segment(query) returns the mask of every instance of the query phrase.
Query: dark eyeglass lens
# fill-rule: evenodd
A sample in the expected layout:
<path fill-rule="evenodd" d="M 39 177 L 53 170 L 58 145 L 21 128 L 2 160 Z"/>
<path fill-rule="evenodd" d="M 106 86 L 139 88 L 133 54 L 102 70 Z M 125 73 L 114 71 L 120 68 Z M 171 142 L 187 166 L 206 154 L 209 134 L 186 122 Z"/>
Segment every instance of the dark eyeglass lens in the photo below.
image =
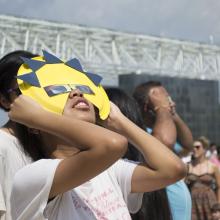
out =
<path fill-rule="evenodd" d="M 54 85 L 52 86 L 50 86 L 44 87 L 44 89 L 48 95 L 49 96 L 53 96 L 64 93 L 71 91 L 69 90 L 64 86 L 60 86 Z"/>
<path fill-rule="evenodd" d="M 199 145 L 195 145 L 197 146 L 194 146 L 194 148 L 198 149 L 202 146 Z"/>
<path fill-rule="evenodd" d="M 78 85 L 73 84 L 69 85 L 53 85 L 44 87 L 45 92 L 46 90 L 47 95 L 51 97 L 56 95 L 65 93 L 69 92 L 74 89 L 78 89 L 84 94 L 94 94 L 94 93 L 88 86 L 82 85 Z"/>
<path fill-rule="evenodd" d="M 87 86 L 83 85 L 76 85 L 75 87 L 80 90 L 83 94 L 94 94 L 92 90 Z"/>

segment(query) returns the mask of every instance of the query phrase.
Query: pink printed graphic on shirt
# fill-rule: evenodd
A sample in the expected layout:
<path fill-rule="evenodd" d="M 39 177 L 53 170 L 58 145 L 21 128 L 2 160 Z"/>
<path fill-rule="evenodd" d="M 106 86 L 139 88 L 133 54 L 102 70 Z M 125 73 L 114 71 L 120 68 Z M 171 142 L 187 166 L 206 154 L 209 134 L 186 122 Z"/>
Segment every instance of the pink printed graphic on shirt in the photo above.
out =
<path fill-rule="evenodd" d="M 124 201 L 110 188 L 107 189 L 102 191 L 102 193 L 94 195 L 89 195 L 89 198 L 80 198 L 74 191 L 72 194 L 73 203 L 75 207 L 76 213 L 78 209 L 78 211 L 82 211 L 86 212 L 88 216 L 93 216 L 95 215 L 98 220 L 107 220 L 111 219 L 118 220 L 131 220 L 131 218 L 126 205 Z"/>

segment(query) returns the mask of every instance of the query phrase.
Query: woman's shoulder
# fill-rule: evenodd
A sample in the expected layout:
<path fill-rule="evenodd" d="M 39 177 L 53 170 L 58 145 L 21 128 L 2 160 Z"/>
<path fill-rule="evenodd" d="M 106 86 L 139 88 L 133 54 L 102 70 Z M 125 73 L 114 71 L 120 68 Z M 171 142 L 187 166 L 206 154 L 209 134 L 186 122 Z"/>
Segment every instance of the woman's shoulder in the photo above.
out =
<path fill-rule="evenodd" d="M 26 178 L 26 180 L 30 179 L 35 180 L 33 179 L 45 178 L 53 172 L 54 173 L 58 165 L 61 160 L 59 159 L 41 159 L 37 161 L 36 161 L 25 166 L 19 170 L 17 172 L 15 175 L 14 182 L 16 183 L 21 181 L 22 183 Z"/>
<path fill-rule="evenodd" d="M 20 171 L 23 170 L 41 169 L 45 169 L 46 170 L 50 167 L 57 166 L 57 164 L 62 160 L 60 159 L 41 159 L 36 161 L 35 161 L 23 167 Z"/>
<path fill-rule="evenodd" d="M 49 184 L 49 187 L 53 181 L 56 169 L 58 165 L 60 160 L 58 159 L 42 159 L 25 166 L 19 170 L 17 172 L 14 177 L 13 181 L 12 194 L 13 196 L 20 195 L 27 192 L 28 191 L 35 191 L 37 192 Z"/>
<path fill-rule="evenodd" d="M 216 171 L 214 170 L 219 170 L 218 166 L 209 160 L 207 161 L 209 162 L 207 162 L 210 168 L 214 173 Z"/>

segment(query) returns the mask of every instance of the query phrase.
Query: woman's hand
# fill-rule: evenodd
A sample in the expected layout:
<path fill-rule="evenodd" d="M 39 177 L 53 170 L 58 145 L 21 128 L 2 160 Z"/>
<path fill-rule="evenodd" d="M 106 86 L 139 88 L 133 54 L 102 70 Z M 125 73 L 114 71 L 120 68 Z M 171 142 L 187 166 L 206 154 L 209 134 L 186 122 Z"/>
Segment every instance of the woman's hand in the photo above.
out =
<path fill-rule="evenodd" d="M 35 101 L 27 96 L 23 95 L 20 95 L 19 97 L 14 100 L 14 101 L 10 106 L 9 117 L 12 121 L 16 121 L 17 122 L 33 128 L 35 127 L 35 123 L 40 119 L 42 113 L 46 111 Z"/>
<path fill-rule="evenodd" d="M 104 126 L 104 127 L 116 132 L 120 133 L 120 124 L 121 118 L 122 120 L 124 116 L 125 117 L 120 110 L 114 103 L 110 101 L 110 113 L 107 119 L 101 122 L 101 125 Z"/>

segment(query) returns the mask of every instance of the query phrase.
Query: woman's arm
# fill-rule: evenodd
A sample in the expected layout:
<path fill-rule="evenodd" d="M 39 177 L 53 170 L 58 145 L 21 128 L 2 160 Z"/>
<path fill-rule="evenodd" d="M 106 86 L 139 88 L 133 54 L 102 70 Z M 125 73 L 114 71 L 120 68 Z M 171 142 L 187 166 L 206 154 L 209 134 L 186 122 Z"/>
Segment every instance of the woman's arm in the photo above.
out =
<path fill-rule="evenodd" d="M 220 172 L 218 167 L 216 166 L 214 166 L 214 173 L 216 181 L 217 187 L 217 199 L 220 204 Z"/>
<path fill-rule="evenodd" d="M 152 132 L 152 135 L 163 143 L 170 149 L 172 150 L 175 144 L 177 136 L 177 132 L 174 121 L 173 122 L 172 116 L 169 111 L 168 108 L 161 108 L 157 110 L 155 114 L 155 121 Z"/>
<path fill-rule="evenodd" d="M 173 115 L 173 119 L 175 123 L 177 131 L 177 139 L 179 143 L 180 143 L 184 150 L 186 150 L 188 154 L 193 148 L 193 137 L 190 129 L 189 128 L 181 118 L 176 112 Z"/>
<path fill-rule="evenodd" d="M 125 136 L 129 141 L 131 143 L 141 152 L 145 159 L 146 163 L 141 165 L 138 165 L 134 172 L 132 179 L 132 192 L 144 192 L 156 190 L 160 188 L 164 187 L 181 179 L 186 175 L 186 168 L 182 161 L 170 150 L 164 145 L 155 138 L 144 131 L 137 126 L 122 114 L 118 108 L 114 105 L 114 112 L 112 121 L 108 121 L 108 126 L 113 130 L 117 130 L 121 134 Z"/>
<path fill-rule="evenodd" d="M 125 153 L 127 145 L 127 141 L 125 137 L 116 133 L 91 123 L 74 119 L 49 112 L 45 110 L 33 100 L 28 97 L 21 95 L 14 102 L 11 106 L 11 109 L 8 116 L 13 120 L 26 125 L 26 126 L 38 129 L 50 133 L 63 139 L 69 143 L 69 144 L 79 148 L 80 152 L 72 156 L 61 161 L 57 168 L 50 193 L 50 198 L 78 186 L 99 174 L 111 165 Z"/>

